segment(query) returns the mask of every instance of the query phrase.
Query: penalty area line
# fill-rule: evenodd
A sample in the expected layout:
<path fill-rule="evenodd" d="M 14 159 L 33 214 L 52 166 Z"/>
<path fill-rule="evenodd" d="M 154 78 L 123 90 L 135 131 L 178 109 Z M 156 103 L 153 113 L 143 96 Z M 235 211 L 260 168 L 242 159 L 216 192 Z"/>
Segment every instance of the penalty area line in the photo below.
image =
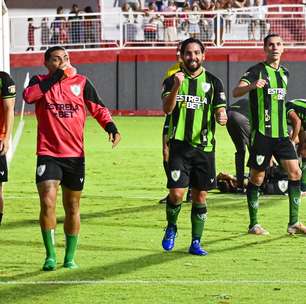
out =
<path fill-rule="evenodd" d="M 290 280 L 50 280 L 48 281 L 0 281 L 0 285 L 163 285 L 167 284 L 174 285 L 236 285 L 276 285 L 274 284 L 283 285 L 306 285 L 306 281 Z"/>

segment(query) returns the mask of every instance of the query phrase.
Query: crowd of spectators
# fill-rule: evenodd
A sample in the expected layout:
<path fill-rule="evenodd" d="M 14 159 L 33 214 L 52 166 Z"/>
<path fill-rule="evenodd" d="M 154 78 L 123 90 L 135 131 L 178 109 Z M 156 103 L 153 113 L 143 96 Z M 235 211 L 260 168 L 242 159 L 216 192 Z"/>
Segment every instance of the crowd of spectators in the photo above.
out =
<path fill-rule="evenodd" d="M 33 51 L 35 46 L 34 43 L 34 32 L 37 28 L 41 30 L 41 50 L 46 50 L 51 45 L 63 45 L 72 48 L 79 48 L 85 46 L 90 48 L 99 46 L 97 44 L 100 39 L 100 22 L 90 6 L 85 7 L 83 11 L 79 9 L 78 4 L 73 4 L 68 17 L 64 13 L 64 8 L 60 5 L 56 10 L 57 15 L 52 21 L 47 17 L 42 18 L 41 21 L 40 26 L 33 26 L 33 18 L 28 18 L 28 42 L 29 46 L 25 51 Z"/>

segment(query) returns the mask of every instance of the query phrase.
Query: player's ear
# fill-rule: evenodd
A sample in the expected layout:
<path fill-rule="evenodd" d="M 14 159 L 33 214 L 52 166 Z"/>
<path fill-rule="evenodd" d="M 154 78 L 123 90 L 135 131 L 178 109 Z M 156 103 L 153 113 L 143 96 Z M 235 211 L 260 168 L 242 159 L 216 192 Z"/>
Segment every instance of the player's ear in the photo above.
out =
<path fill-rule="evenodd" d="M 204 51 L 202 58 L 204 61 L 205 59 L 205 53 Z"/>

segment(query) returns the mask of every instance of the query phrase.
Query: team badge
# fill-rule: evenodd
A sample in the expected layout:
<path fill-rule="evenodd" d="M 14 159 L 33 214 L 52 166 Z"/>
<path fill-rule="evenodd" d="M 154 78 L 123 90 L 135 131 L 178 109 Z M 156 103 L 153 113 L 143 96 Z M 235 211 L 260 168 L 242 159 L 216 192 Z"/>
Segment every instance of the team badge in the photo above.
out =
<path fill-rule="evenodd" d="M 220 98 L 225 101 L 226 100 L 226 96 L 224 92 L 221 92 L 220 94 Z"/>
<path fill-rule="evenodd" d="M 0 171 L 0 173 L 3 177 L 5 172 L 4 171 Z"/>
<path fill-rule="evenodd" d="M 15 85 L 12 85 L 8 87 L 8 92 L 11 94 L 15 94 L 16 93 L 16 89 Z"/>
<path fill-rule="evenodd" d="M 80 178 L 80 182 L 83 183 L 84 179 L 85 178 Z"/>
<path fill-rule="evenodd" d="M 70 87 L 71 91 L 75 96 L 79 96 L 81 92 L 81 90 L 80 85 L 71 85 Z"/>
<path fill-rule="evenodd" d="M 38 176 L 42 176 L 44 173 L 46 169 L 46 165 L 44 164 L 45 165 L 41 165 L 37 167 L 37 174 Z"/>
<path fill-rule="evenodd" d="M 264 155 L 257 155 L 256 157 L 256 161 L 259 166 L 263 164 L 265 157 Z"/>
<path fill-rule="evenodd" d="M 298 198 L 293 198 L 293 203 L 298 206 L 299 204 L 300 206 L 300 199 Z"/>
<path fill-rule="evenodd" d="M 179 180 L 180 176 L 180 170 L 174 170 L 172 171 L 171 172 L 171 177 L 175 182 Z"/>
<path fill-rule="evenodd" d="M 206 94 L 210 89 L 211 87 L 211 84 L 209 83 L 203 83 L 202 86 L 202 88 Z"/>
<path fill-rule="evenodd" d="M 280 190 L 284 193 L 287 191 L 288 187 L 288 181 L 284 180 L 279 180 L 278 182 L 278 186 Z"/>

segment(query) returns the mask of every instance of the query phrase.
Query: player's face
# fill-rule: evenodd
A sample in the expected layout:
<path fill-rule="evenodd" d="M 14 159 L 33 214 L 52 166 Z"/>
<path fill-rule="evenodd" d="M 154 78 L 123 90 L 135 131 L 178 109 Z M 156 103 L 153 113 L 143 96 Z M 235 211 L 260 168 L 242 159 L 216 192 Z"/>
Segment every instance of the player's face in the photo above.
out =
<path fill-rule="evenodd" d="M 50 57 L 48 61 L 45 62 L 45 65 L 47 68 L 51 73 L 55 72 L 58 68 L 64 69 L 68 66 L 70 65 L 69 57 L 67 52 L 63 50 L 57 50 L 52 52 Z"/>
<path fill-rule="evenodd" d="M 180 55 L 184 64 L 185 68 L 191 72 L 196 72 L 201 66 L 204 59 L 204 54 L 203 54 L 199 44 L 197 43 L 189 43 L 186 47 L 184 53 Z"/>
<path fill-rule="evenodd" d="M 272 37 L 268 39 L 267 44 L 264 48 L 265 54 L 266 52 L 267 60 L 268 62 L 272 62 L 279 61 L 284 50 L 283 42 L 281 37 L 275 36 L 277 37 Z"/>

